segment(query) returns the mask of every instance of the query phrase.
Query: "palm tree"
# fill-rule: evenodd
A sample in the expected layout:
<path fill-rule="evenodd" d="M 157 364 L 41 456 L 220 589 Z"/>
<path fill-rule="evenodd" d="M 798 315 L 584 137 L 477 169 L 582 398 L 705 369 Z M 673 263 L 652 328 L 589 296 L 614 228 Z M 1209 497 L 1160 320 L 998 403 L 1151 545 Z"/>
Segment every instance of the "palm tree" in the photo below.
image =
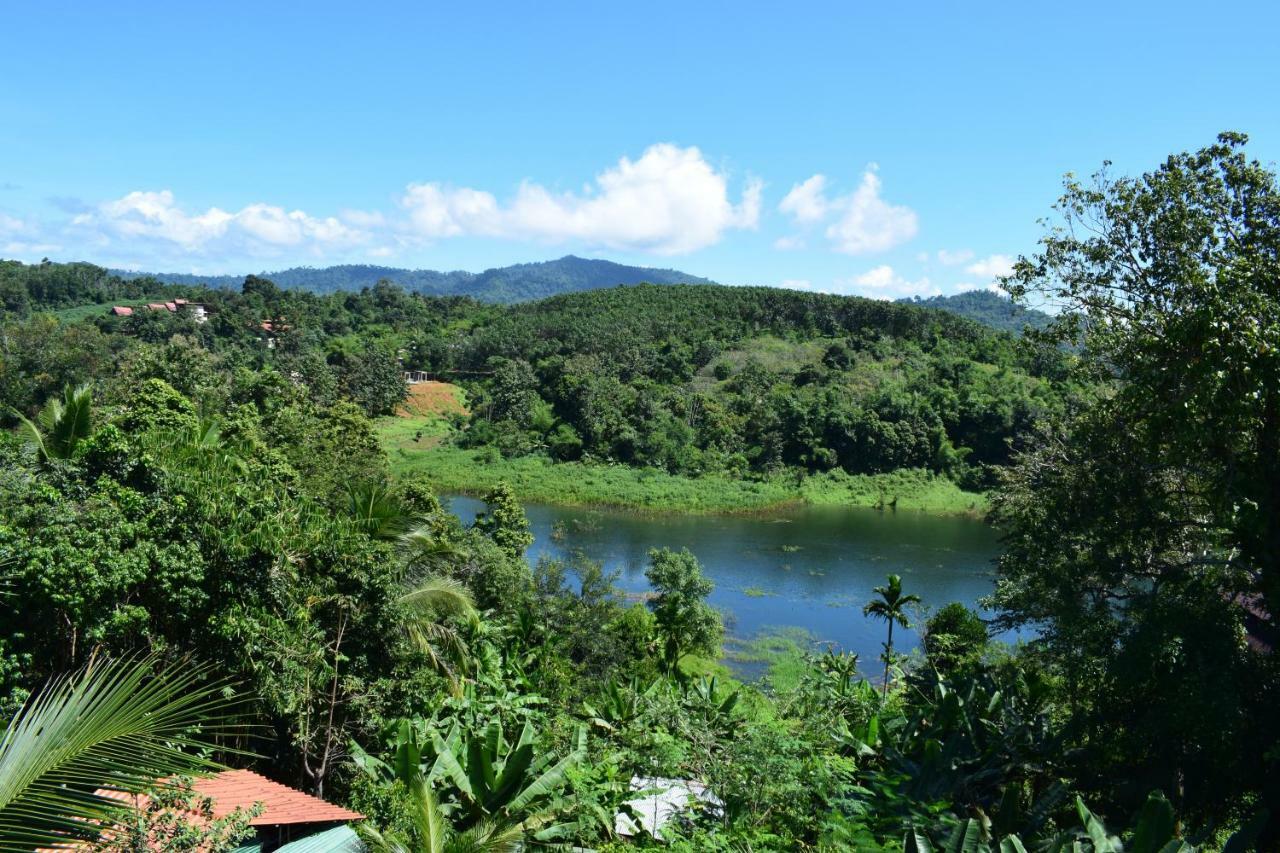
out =
<path fill-rule="evenodd" d="M 347 487 L 348 517 L 357 527 L 372 538 L 382 540 L 399 540 L 407 534 L 421 521 L 420 517 L 410 511 L 384 486 L 373 484 L 361 484 Z"/>
<path fill-rule="evenodd" d="M 50 400 L 37 416 L 38 424 L 17 412 L 17 417 L 21 420 L 41 461 L 70 458 L 79 442 L 88 437 L 92 431 L 92 390 L 87 386 L 74 387 L 69 384 L 64 387 L 62 398 Z"/>
<path fill-rule="evenodd" d="M 888 624 L 888 634 L 885 646 L 885 669 L 883 695 L 887 695 L 890 665 L 892 658 L 892 644 L 893 630 L 895 622 L 905 629 L 910 627 L 905 607 L 921 602 L 920 596 L 912 594 L 903 595 L 901 577 L 895 573 L 887 577 L 888 582 L 886 586 L 875 587 L 873 591 L 880 597 L 867 603 L 863 609 L 864 614 L 885 620 Z"/>
<path fill-rule="evenodd" d="M 393 832 L 381 833 L 369 824 L 362 824 L 358 828 L 361 837 L 370 853 L 503 853 L 516 850 L 524 836 L 518 825 L 500 825 L 485 821 L 461 833 L 455 831 L 442 811 L 431 787 L 419 772 L 407 783 L 412 804 L 413 839 L 407 839 Z"/>
<path fill-rule="evenodd" d="M 395 600 L 406 616 L 402 629 L 411 646 L 426 656 L 436 670 L 447 677 L 456 693 L 459 687 L 456 670 L 468 660 L 468 652 L 459 633 L 449 622 L 460 620 L 476 623 L 479 618 L 471 594 L 460 582 L 448 577 L 432 577 L 410 586 Z"/>
<path fill-rule="evenodd" d="M 239 728 L 226 723 L 238 699 L 226 696 L 226 683 L 207 682 L 207 670 L 184 662 L 162 666 L 149 657 L 109 661 L 93 661 L 74 673 L 56 677 L 30 698 L 8 722 L 0 738 L 0 850 L 26 850 L 57 846 L 113 824 L 121 802 L 96 794 L 99 789 L 137 793 L 163 779 L 224 769 L 206 756 L 217 736 L 236 734 Z"/>

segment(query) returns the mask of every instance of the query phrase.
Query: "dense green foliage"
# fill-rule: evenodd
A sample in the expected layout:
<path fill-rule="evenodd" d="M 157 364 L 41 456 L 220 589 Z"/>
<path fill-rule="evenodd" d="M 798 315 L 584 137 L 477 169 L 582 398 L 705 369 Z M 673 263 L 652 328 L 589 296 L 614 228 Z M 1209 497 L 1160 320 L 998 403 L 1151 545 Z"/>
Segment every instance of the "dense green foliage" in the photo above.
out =
<path fill-rule="evenodd" d="M 926 307 L 748 288 L 627 286 L 511 307 L 408 294 L 385 283 L 360 292 L 317 297 L 250 276 L 238 292 L 185 290 L 211 309 L 208 323 L 180 310 L 65 321 L 36 310 L 68 304 L 37 281 L 82 287 L 54 266 L 5 268 L 19 305 L 0 320 L 0 398 L 13 429 L 0 435 L 0 633 L 0 713 L 20 728 L 23 704 L 51 678 L 102 659 L 147 654 L 169 669 L 195 657 L 192 696 L 230 679 L 249 697 L 233 731 L 210 732 L 218 754 L 368 813 L 367 841 L 377 850 L 448 850 L 565 844 L 615 850 L 658 843 L 644 833 L 619 835 L 617 817 L 641 818 L 634 801 L 679 779 L 706 789 L 660 833 L 671 850 L 1102 850 L 1275 849 L 1279 832 L 1276 624 L 1280 590 L 1280 187 L 1231 137 L 1136 179 L 1069 182 L 1060 208 L 1066 219 L 1007 282 L 1015 294 L 1041 293 L 1068 308 L 1054 329 L 1017 338 Z M 884 676 L 872 683 L 853 655 L 807 649 L 758 684 L 741 684 L 715 664 L 722 629 L 694 555 L 659 548 L 648 555 L 652 595 L 630 600 L 586 557 L 528 564 L 529 526 L 512 487 L 486 483 L 487 508 L 471 526 L 446 513 L 420 477 L 394 476 L 370 420 L 399 404 L 398 362 L 465 382 L 471 412 L 432 437 L 467 444 L 449 450 L 547 466 L 551 457 L 620 462 L 741 483 L 798 475 L 836 479 L 909 468 L 997 487 L 992 506 L 1006 541 L 993 600 L 1005 625 L 1026 627 L 1032 640 L 1015 650 L 993 643 L 975 614 L 944 602 L 927 618 L 923 656 L 896 655 L 892 629 L 919 621 L 910 584 L 892 575 L 865 609 L 885 622 Z"/>
<path fill-rule="evenodd" d="M 761 474 L 786 468 L 812 472 L 839 469 L 854 475 L 917 467 L 945 474 L 972 488 L 983 488 L 1038 421 L 1062 408 L 1067 391 L 1059 381 L 1066 357 L 1056 350 L 1023 343 L 945 313 L 890 303 L 757 288 L 686 287 L 674 289 L 640 286 L 550 299 L 497 314 L 474 329 L 431 368 L 446 376 L 483 376 L 470 384 L 474 413 L 465 443 L 495 445 L 508 454 L 545 453 L 560 459 L 592 458 L 653 467 L 693 476 L 709 473 Z"/>
<path fill-rule="evenodd" d="M 905 301 L 918 305 L 948 311 L 997 329 L 1019 334 L 1029 327 L 1035 330 L 1044 330 L 1054 321 L 1052 315 L 1013 301 L 1007 297 L 987 290 L 972 290 L 948 296 L 936 296 L 923 299 L 919 297 Z"/>
<path fill-rule="evenodd" d="M 1181 812 L 1203 822 L 1262 807 L 1270 810 L 1269 846 L 1280 843 L 1280 740 L 1275 618 L 1280 611 L 1280 191 L 1275 174 L 1244 156 L 1242 136 L 1227 134 L 1207 150 L 1170 157 L 1160 169 L 1135 179 L 1115 179 L 1103 172 L 1090 184 L 1070 180 L 1058 208 L 1064 223 L 1045 238 L 1040 255 L 1019 262 L 1010 287 L 1053 299 L 1073 310 L 1059 334 L 1086 354 L 1079 368 L 1112 380 L 1111 392 L 1052 430 L 1014 467 L 996 503 L 996 516 L 1007 534 L 996 601 L 1010 624 L 1036 624 L 1044 651 L 1061 672 L 1078 704 L 1070 721 L 1081 743 L 1076 771 L 1121 802 L 1135 803 L 1146 787 L 1163 787 Z"/>

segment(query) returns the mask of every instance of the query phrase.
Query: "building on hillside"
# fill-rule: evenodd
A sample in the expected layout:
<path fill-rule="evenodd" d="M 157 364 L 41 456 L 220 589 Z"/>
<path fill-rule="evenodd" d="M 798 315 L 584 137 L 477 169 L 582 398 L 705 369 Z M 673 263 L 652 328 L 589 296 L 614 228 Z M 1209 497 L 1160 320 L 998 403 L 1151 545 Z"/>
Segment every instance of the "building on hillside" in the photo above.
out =
<path fill-rule="evenodd" d="M 192 792 L 211 801 L 213 819 L 225 817 L 238 809 L 261 807 L 261 812 L 248 823 L 254 834 L 235 849 L 234 853 L 354 853 L 365 849 L 350 824 L 364 819 L 362 814 L 332 804 L 247 770 L 229 770 L 212 776 L 194 780 Z M 140 810 L 146 808 L 147 798 L 102 790 L 99 795 L 128 802 Z M 195 825 L 202 821 L 197 815 L 188 815 L 184 818 Z"/>
<path fill-rule="evenodd" d="M 117 317 L 124 317 L 133 316 L 137 310 L 162 311 L 169 313 L 180 313 L 189 314 L 198 323 L 203 323 L 207 321 L 209 312 L 206 305 L 183 299 L 175 299 L 171 302 L 159 303 L 150 303 L 144 306 L 135 307 L 123 306 L 113 306 L 110 310 L 110 314 Z"/>
<path fill-rule="evenodd" d="M 406 370 L 404 373 L 406 384 L 414 384 L 429 381 L 428 373 L 424 371 L 414 370 Z"/>

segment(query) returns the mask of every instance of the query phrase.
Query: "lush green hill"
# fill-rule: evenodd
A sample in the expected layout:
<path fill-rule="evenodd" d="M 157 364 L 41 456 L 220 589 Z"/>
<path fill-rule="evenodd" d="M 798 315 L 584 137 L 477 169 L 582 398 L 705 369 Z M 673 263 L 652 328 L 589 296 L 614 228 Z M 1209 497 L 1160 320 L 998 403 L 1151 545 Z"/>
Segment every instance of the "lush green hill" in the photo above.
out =
<path fill-rule="evenodd" d="M 937 296 L 926 299 L 906 299 L 901 301 L 946 311 L 974 320 L 994 328 L 1019 334 L 1028 326 L 1034 329 L 1043 329 L 1052 322 L 1052 315 L 1016 304 L 1007 297 L 985 290 L 975 290 L 949 296 Z"/>
<path fill-rule="evenodd" d="M 652 283 L 657 284 L 712 283 L 707 279 L 676 270 L 629 266 L 605 260 L 566 256 L 556 260 L 494 268 L 482 272 L 417 270 L 367 265 L 344 265 L 321 268 L 299 267 L 259 274 L 281 287 L 323 294 L 359 290 L 387 279 L 411 292 L 440 296 L 464 295 L 488 302 L 508 303 L 625 284 Z M 115 270 L 116 274 L 125 279 L 152 277 L 166 283 L 239 289 L 244 275 L 205 276 L 175 273 L 145 273 Z"/>

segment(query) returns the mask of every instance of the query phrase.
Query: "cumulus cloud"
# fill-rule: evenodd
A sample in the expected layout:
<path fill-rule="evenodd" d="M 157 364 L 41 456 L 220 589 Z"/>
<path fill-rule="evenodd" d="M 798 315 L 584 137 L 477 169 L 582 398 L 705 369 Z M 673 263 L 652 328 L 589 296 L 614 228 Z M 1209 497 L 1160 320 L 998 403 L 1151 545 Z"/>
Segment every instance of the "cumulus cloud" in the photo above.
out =
<path fill-rule="evenodd" d="M 696 147 L 683 148 L 667 143 L 648 147 L 636 161 L 623 156 L 616 165 L 600 173 L 581 193 L 555 192 L 535 182 L 523 182 L 512 198 L 504 202 L 488 191 L 465 187 L 455 188 L 438 183 L 410 184 L 401 200 L 414 233 L 426 239 L 478 236 L 556 243 L 573 241 L 596 247 L 670 255 L 688 253 L 719 242 L 726 230 L 756 228 L 760 216 L 762 185 L 757 179 L 749 181 L 737 205 L 730 201 L 727 176 L 712 167 Z"/>
<path fill-rule="evenodd" d="M 894 299 L 917 296 L 925 297 L 939 295 L 943 292 L 926 277 L 910 280 L 899 274 L 890 265 L 881 265 L 850 279 L 840 279 L 836 281 L 834 292 L 859 295 L 882 299 Z"/>
<path fill-rule="evenodd" d="M 122 243 L 132 252 L 145 245 L 163 255 L 175 250 L 191 254 L 234 256 L 273 256 L 289 251 L 323 256 L 328 250 L 354 247 L 368 241 L 368 234 L 334 217 L 314 217 L 300 210 L 287 211 L 282 207 L 261 203 L 250 204 L 233 213 L 214 207 L 201 211 L 190 211 L 179 205 L 171 190 L 130 192 L 121 198 L 99 204 L 72 218 L 70 230 L 104 248 Z"/>
<path fill-rule="evenodd" d="M 799 224 L 810 224 L 819 222 L 826 217 L 830 209 L 830 204 L 825 195 L 827 178 L 823 175 L 816 174 L 800 184 L 795 185 L 779 204 L 778 210 L 792 217 Z"/>
<path fill-rule="evenodd" d="M 836 251 L 853 255 L 867 254 L 887 251 L 913 238 L 918 231 L 918 216 L 910 207 L 888 203 L 881 195 L 881 182 L 873 163 L 864 172 L 859 186 L 852 192 L 842 196 L 829 197 L 827 193 L 827 178 L 819 173 L 792 188 L 779 205 L 779 210 L 790 217 L 797 226 L 804 227 L 826 222 L 825 236 Z"/>
<path fill-rule="evenodd" d="M 1010 275 L 1013 271 L 1013 259 L 1003 254 L 993 254 L 968 266 L 965 271 L 972 275 L 992 279 Z"/>

